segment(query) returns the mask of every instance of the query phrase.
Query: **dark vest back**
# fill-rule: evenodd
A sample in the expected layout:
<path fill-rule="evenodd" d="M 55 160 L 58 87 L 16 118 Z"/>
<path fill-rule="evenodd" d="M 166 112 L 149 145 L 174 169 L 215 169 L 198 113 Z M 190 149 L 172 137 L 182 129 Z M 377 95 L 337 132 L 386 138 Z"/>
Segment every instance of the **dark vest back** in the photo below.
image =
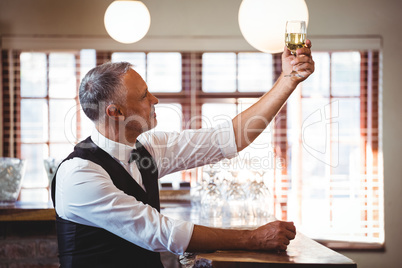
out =
<path fill-rule="evenodd" d="M 159 253 L 149 251 L 133 244 L 103 229 L 80 224 L 65 220 L 56 215 L 56 222 L 58 241 L 60 263 L 62 268 L 84 268 L 92 267 L 96 268 L 135 267 L 148 267 L 152 268 L 163 267 L 161 262 Z M 87 139 L 76 145 L 73 152 L 64 161 L 77 157 L 91 161 L 103 167 L 111 178 L 115 186 L 129 195 L 133 196 L 138 200 L 150 205 L 160 211 L 158 181 L 158 173 L 156 165 L 152 157 L 146 149 L 137 141 L 136 147 L 142 156 L 141 160 L 146 162 L 142 165 L 138 165 L 146 191 L 146 193 L 122 166 L 107 153 L 94 144 L 89 136 Z M 57 176 L 57 171 L 52 182 L 52 199 L 55 207 L 55 187 Z"/>

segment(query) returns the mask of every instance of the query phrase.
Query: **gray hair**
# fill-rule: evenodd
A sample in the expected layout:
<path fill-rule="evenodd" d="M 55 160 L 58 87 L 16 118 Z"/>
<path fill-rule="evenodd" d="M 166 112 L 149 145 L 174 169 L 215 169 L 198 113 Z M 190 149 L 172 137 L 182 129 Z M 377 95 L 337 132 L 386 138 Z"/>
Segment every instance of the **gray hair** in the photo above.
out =
<path fill-rule="evenodd" d="M 104 107 L 100 107 L 100 105 L 108 105 L 112 103 L 116 103 L 118 104 L 122 102 L 124 98 L 123 93 L 124 84 L 123 77 L 133 65 L 127 62 L 118 62 L 116 63 L 108 62 L 91 69 L 85 76 L 82 81 L 79 90 L 79 98 L 83 110 L 89 119 L 95 122 L 100 119 L 100 113 Z"/>

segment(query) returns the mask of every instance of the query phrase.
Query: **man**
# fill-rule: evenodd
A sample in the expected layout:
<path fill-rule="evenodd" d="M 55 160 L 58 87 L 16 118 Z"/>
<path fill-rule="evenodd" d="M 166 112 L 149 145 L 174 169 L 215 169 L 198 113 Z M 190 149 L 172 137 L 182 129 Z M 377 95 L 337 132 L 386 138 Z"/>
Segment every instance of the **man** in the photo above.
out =
<path fill-rule="evenodd" d="M 296 231 L 293 223 L 276 221 L 252 230 L 228 230 L 195 225 L 191 223 L 166 217 L 159 213 L 159 200 L 157 179 L 175 171 L 207 164 L 225 158 L 230 158 L 249 145 L 267 126 L 299 83 L 309 76 L 314 70 L 314 63 L 311 56 L 311 43 L 308 39 L 306 48 L 299 49 L 297 57 L 292 56 L 286 48 L 282 56 L 284 74 L 290 73 L 292 69 L 297 69 L 305 78 L 287 78 L 282 74 L 271 90 L 258 100 L 255 104 L 232 120 L 207 130 L 189 130 L 178 133 L 146 132 L 156 126 L 157 122 L 154 106 L 159 102 L 148 90 L 146 83 L 131 67 L 129 63 L 108 63 L 97 67 L 88 72 L 80 87 L 80 101 L 85 113 L 94 123 L 96 129 L 91 136 L 77 145 L 72 153 L 62 162 L 53 180 L 52 191 L 57 217 L 58 244 L 61 267 L 163 267 L 158 252 L 169 251 L 177 253 L 224 249 L 269 250 L 286 250 L 288 244 L 295 236 Z"/>

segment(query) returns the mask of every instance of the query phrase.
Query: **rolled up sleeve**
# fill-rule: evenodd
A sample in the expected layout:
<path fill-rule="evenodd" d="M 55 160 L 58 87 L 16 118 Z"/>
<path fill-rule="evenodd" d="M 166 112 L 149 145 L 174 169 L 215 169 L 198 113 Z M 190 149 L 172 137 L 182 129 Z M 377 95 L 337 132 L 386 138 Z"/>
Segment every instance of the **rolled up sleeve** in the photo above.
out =
<path fill-rule="evenodd" d="M 173 222 L 173 226 L 171 229 L 171 231 L 168 243 L 168 250 L 173 253 L 178 254 L 183 254 L 186 250 L 191 238 L 193 232 L 194 226 L 194 224 L 190 222 L 179 220 L 174 220 Z"/>
<path fill-rule="evenodd" d="M 222 152 L 222 156 L 229 159 L 234 157 L 237 156 L 237 146 L 235 141 L 235 137 L 233 129 L 233 125 L 231 120 L 230 120 L 217 126 L 216 131 L 216 135 L 217 143 Z"/>

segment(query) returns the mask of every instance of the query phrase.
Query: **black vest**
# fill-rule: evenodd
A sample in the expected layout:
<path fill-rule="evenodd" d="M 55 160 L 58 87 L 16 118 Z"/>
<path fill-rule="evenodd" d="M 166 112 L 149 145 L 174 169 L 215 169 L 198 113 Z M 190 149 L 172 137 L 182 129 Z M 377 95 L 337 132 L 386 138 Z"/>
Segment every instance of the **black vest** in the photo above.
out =
<path fill-rule="evenodd" d="M 56 223 L 58 242 L 60 263 L 62 268 L 118 268 L 147 267 L 152 268 L 163 267 L 161 262 L 159 253 L 149 251 L 127 241 L 103 229 L 76 223 L 62 219 L 56 213 Z M 138 200 L 150 205 L 160 211 L 158 181 L 158 172 L 154 160 L 147 150 L 137 141 L 136 147 L 143 157 L 141 160 L 149 161 L 145 169 L 139 166 L 146 192 L 141 187 L 121 165 L 107 153 L 93 143 L 89 137 L 75 146 L 74 150 L 64 161 L 77 157 L 91 161 L 101 166 L 109 175 L 115 186 L 129 195 L 133 196 Z M 57 173 L 56 171 L 52 184 L 52 199 L 55 207 L 55 188 Z"/>

